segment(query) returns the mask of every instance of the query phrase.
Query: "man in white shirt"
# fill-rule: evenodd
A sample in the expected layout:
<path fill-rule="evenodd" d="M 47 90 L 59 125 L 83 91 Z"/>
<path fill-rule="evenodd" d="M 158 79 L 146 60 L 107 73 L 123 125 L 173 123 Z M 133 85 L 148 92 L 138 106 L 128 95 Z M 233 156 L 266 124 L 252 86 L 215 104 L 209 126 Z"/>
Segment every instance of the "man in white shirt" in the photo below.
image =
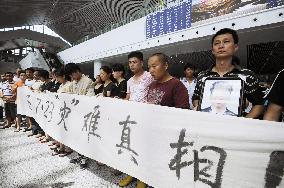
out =
<path fill-rule="evenodd" d="M 35 82 L 33 75 L 34 73 L 34 69 L 32 68 L 28 68 L 24 71 L 26 71 L 26 74 L 27 78 L 25 82 L 25 86 L 31 87 Z"/>
<path fill-rule="evenodd" d="M 77 64 L 73 63 L 70 63 L 66 65 L 65 70 L 67 75 L 69 75 L 72 79 L 73 80 L 70 86 L 71 92 L 71 93 L 81 95 L 94 96 L 94 84 L 92 80 L 83 74 L 81 72 L 80 68 Z M 77 155 L 79 155 L 78 158 L 77 158 L 70 160 L 71 163 L 75 163 L 79 162 L 81 168 L 86 168 L 87 166 L 87 157 L 84 156 L 80 154 Z"/>
<path fill-rule="evenodd" d="M 192 97 L 195 89 L 196 83 L 196 78 L 194 76 L 195 72 L 195 68 L 191 63 L 190 65 L 189 63 L 184 66 L 184 73 L 185 77 L 181 79 L 181 82 L 184 84 L 188 91 L 189 99 L 189 109 L 193 109 Z"/>
<path fill-rule="evenodd" d="M 143 68 L 143 54 L 138 51 L 134 51 L 136 52 L 131 52 L 128 56 L 128 61 L 130 70 L 131 70 L 134 75 L 134 76 L 129 79 L 127 83 L 127 93 L 126 100 L 134 101 L 139 102 L 147 102 L 147 94 L 149 89 L 149 85 L 154 81 L 154 79 L 149 72 L 145 71 Z M 124 187 L 128 185 L 132 182 L 134 178 L 131 176 L 127 176 L 127 177 L 123 179 L 119 182 L 119 186 Z M 139 180 L 138 180 L 136 188 L 145 188 L 146 184 Z"/>
<path fill-rule="evenodd" d="M 20 72 L 23 70 L 21 68 L 17 68 L 16 71 L 16 75 L 14 75 L 13 80 L 15 82 L 22 80 L 20 78 Z"/>

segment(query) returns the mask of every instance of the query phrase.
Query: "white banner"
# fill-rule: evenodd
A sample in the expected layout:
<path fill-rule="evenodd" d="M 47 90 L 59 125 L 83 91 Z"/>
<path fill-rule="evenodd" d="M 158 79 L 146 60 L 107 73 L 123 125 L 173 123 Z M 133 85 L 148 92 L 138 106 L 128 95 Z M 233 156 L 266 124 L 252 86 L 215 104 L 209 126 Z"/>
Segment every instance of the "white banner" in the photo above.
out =
<path fill-rule="evenodd" d="M 77 95 L 48 93 L 48 94 L 33 93 L 24 87 L 18 90 L 19 97 L 18 112 L 25 115 L 33 116 L 46 133 L 85 156 L 99 161 L 139 179 L 154 187 L 167 188 L 177 187 L 182 188 L 188 187 L 205 188 L 235 188 L 269 188 L 284 187 L 283 172 L 284 162 L 284 127 L 282 123 L 264 121 L 228 116 L 220 116 L 206 113 L 139 103 L 110 98 L 81 96 Z"/>

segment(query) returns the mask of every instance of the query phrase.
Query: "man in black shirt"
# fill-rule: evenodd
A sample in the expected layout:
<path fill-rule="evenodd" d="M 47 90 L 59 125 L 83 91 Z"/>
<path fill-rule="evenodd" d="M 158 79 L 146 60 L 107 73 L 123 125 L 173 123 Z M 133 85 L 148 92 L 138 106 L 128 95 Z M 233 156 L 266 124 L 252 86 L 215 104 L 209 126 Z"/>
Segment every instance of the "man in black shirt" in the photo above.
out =
<path fill-rule="evenodd" d="M 222 29 L 215 34 L 212 39 L 212 52 L 216 59 L 216 63 L 209 69 L 200 73 L 197 78 L 197 84 L 192 98 L 195 111 L 201 99 L 201 94 L 204 88 L 205 79 L 209 77 L 224 77 L 241 78 L 245 82 L 244 91 L 244 97 L 253 104 L 253 108 L 245 117 L 252 118 L 256 118 L 263 113 L 263 94 L 260 89 L 258 79 L 252 71 L 245 69 L 241 69 L 233 60 L 234 55 L 238 49 L 238 36 L 235 30 L 224 28 L 226 29 Z"/>
<path fill-rule="evenodd" d="M 267 95 L 267 97 L 270 103 L 264 117 L 265 120 L 275 121 L 279 121 L 280 116 L 284 106 L 284 69 L 281 71 L 280 71 L 276 78 Z"/>

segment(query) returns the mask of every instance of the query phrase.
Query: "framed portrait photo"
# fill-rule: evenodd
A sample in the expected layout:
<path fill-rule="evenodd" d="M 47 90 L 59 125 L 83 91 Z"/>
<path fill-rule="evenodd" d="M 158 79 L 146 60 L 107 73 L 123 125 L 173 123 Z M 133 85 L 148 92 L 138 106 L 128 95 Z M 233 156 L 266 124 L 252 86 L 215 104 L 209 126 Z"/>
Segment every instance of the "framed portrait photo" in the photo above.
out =
<path fill-rule="evenodd" d="M 225 78 L 223 77 L 221 78 L 209 78 L 205 79 L 204 85 L 199 106 L 199 111 L 205 112 L 222 115 L 238 116 L 242 115 L 244 83 L 240 78 Z"/>

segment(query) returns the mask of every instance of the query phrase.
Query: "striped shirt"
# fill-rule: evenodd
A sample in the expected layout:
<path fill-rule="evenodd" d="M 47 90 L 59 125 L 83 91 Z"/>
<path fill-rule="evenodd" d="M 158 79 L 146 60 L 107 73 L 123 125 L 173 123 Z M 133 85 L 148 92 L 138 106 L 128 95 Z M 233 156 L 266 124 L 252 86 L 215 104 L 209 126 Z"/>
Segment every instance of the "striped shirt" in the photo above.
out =
<path fill-rule="evenodd" d="M 255 74 L 251 71 L 247 69 L 241 69 L 240 67 L 236 66 L 235 67 L 235 68 L 231 71 L 223 75 L 223 77 L 239 78 L 244 81 L 244 98 L 245 98 L 254 105 L 263 105 L 264 101 L 263 96 L 264 98 L 264 95 L 259 85 L 259 81 Z M 200 72 L 197 78 L 197 84 L 195 88 L 192 100 L 200 100 L 201 95 L 203 91 L 205 84 L 205 79 L 208 78 L 214 78 L 221 77 L 217 72 L 213 72 L 212 70 L 215 65 L 214 64 L 211 68 L 205 71 Z"/>

